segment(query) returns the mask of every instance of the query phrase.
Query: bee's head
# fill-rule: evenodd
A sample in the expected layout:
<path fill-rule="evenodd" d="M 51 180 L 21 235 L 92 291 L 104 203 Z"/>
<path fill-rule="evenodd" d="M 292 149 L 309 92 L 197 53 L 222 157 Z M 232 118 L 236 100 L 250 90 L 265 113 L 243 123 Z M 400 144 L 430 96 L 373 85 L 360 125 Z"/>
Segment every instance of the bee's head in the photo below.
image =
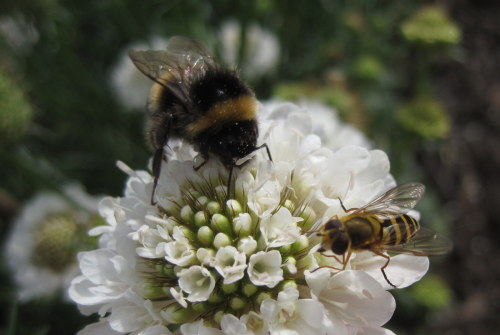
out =
<path fill-rule="evenodd" d="M 242 158 L 255 151 L 258 134 L 257 121 L 253 119 L 250 120 L 226 122 L 216 133 L 209 134 L 204 138 L 200 137 L 197 141 L 200 147 L 200 152 L 205 153 L 212 153 L 220 159 L 224 165 L 229 166 L 234 165 L 236 160 Z"/>
<path fill-rule="evenodd" d="M 324 232 L 327 236 L 330 243 L 331 251 L 336 254 L 340 255 L 344 254 L 347 250 L 349 245 L 349 237 L 346 232 L 343 225 L 340 220 L 334 218 L 325 223 Z"/>

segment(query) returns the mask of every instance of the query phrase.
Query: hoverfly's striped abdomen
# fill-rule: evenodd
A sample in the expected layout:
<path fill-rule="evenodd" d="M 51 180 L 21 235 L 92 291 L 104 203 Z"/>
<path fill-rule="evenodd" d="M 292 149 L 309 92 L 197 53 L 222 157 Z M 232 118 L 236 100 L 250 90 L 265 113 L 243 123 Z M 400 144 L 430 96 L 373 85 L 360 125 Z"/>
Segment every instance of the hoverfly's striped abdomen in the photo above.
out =
<path fill-rule="evenodd" d="M 403 244 L 408 243 L 415 234 L 420 228 L 420 224 L 417 220 L 410 216 L 405 214 L 400 215 L 386 219 L 381 222 L 383 229 L 383 244 L 388 245 L 399 245 Z"/>

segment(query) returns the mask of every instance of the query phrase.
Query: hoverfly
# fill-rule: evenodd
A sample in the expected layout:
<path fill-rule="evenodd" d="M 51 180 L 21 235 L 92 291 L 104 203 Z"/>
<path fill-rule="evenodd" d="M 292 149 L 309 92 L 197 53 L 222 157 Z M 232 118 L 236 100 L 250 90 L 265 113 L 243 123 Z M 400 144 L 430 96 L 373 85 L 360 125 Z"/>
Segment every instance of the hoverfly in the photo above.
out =
<path fill-rule="evenodd" d="M 342 265 L 342 271 L 346 266 L 353 252 L 358 251 L 368 250 L 386 259 L 385 264 L 380 268 L 385 279 L 391 286 L 396 287 L 388 278 L 384 270 L 390 262 L 390 256 L 383 252 L 409 254 L 419 256 L 438 255 L 443 254 L 451 250 L 451 242 L 446 239 L 427 230 L 421 229 L 418 221 L 406 213 L 415 206 L 424 194 L 425 186 L 419 183 L 407 183 L 394 187 L 361 208 L 352 208 L 347 210 L 340 200 L 342 208 L 348 214 L 341 218 L 334 216 L 327 221 L 320 229 L 319 235 L 323 238 L 321 247 L 318 251 L 322 253 L 330 250 L 335 254 L 325 257 L 335 257 Z M 342 261 L 334 255 L 342 255 Z"/>

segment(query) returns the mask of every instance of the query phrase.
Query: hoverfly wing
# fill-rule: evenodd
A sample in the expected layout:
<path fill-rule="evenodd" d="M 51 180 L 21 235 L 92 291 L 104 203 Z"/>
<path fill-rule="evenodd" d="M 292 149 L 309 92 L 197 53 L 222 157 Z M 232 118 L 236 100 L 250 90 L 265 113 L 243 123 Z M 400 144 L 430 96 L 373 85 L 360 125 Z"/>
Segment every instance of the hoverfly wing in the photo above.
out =
<path fill-rule="evenodd" d="M 409 242 L 401 245 L 385 245 L 382 249 L 391 253 L 399 253 L 410 254 L 420 256 L 430 256 L 446 254 L 452 250 L 452 243 L 449 239 L 430 230 L 429 229 L 421 228 Z"/>
<path fill-rule="evenodd" d="M 384 217 L 391 217 L 406 213 L 413 208 L 414 208 L 423 195 L 426 187 L 420 183 L 404 183 L 389 190 L 366 205 L 356 210 L 348 215 L 369 214 Z"/>

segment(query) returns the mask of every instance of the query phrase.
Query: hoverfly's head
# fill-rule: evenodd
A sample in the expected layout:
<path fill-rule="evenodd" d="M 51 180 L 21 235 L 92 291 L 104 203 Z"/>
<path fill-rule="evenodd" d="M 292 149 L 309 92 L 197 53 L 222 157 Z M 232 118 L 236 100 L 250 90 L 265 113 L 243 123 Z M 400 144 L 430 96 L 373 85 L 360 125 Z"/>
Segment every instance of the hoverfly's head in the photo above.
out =
<path fill-rule="evenodd" d="M 326 235 L 326 239 L 330 241 L 330 247 L 332 252 L 338 255 L 343 255 L 347 251 L 349 243 L 349 238 L 347 234 L 341 221 L 335 218 L 326 222 L 323 230 L 323 234 Z"/>

